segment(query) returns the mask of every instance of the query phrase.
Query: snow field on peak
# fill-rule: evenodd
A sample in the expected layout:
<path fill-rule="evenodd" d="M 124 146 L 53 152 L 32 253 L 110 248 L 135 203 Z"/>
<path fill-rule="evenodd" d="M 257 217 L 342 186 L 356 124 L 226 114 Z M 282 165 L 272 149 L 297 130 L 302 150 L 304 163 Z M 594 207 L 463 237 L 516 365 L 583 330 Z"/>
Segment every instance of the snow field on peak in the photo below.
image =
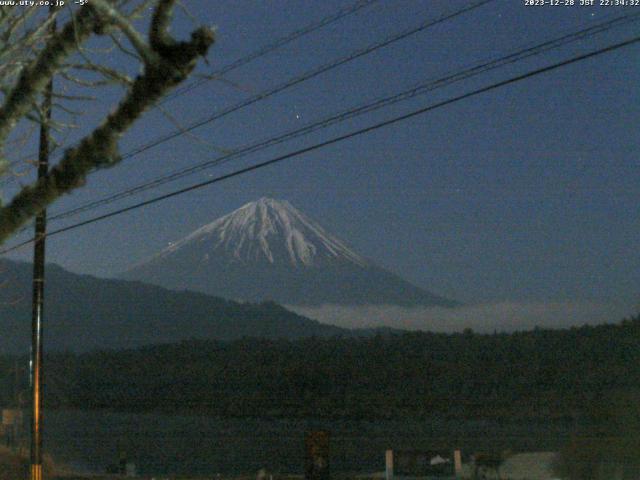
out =
<path fill-rule="evenodd" d="M 294 266 L 304 266 L 309 267 L 315 265 L 319 259 L 342 259 L 361 266 L 366 266 L 368 262 L 350 249 L 340 240 L 326 232 L 320 225 L 308 218 L 286 201 L 280 201 L 268 198 L 261 198 L 260 200 L 248 203 L 236 210 L 196 230 L 186 237 L 163 250 L 159 256 L 163 257 L 172 254 L 187 245 L 199 242 L 211 242 L 211 252 L 221 249 L 238 260 L 250 262 L 265 259 L 272 264 L 284 261 Z"/>

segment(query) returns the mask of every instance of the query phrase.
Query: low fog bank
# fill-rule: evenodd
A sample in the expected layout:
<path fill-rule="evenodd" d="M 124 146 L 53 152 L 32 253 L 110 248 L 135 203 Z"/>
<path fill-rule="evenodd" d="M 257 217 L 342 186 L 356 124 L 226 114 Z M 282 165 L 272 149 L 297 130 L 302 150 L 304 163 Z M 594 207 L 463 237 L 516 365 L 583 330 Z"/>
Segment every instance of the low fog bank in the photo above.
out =
<path fill-rule="evenodd" d="M 347 328 L 393 327 L 401 329 L 440 332 L 459 332 L 466 328 L 470 328 L 479 333 L 508 332 L 530 330 L 535 327 L 548 328 L 564 328 L 588 324 L 615 323 L 638 313 L 628 306 L 591 302 L 555 302 L 551 303 L 533 302 L 501 302 L 501 303 L 466 306 L 451 309 L 436 307 L 404 307 L 388 305 L 354 306 L 326 305 L 316 307 L 287 305 L 288 309 L 321 322 Z"/>

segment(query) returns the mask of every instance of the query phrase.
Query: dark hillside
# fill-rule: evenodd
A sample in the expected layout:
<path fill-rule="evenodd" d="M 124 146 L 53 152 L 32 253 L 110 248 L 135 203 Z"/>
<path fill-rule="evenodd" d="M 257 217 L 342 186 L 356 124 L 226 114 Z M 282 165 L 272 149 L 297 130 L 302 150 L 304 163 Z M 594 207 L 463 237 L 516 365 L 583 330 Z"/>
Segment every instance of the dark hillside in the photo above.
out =
<path fill-rule="evenodd" d="M 492 335 L 411 333 L 360 338 L 311 338 L 296 340 L 243 339 L 231 342 L 193 341 L 122 351 L 106 351 L 80 355 L 62 354 L 49 356 L 47 363 L 51 406 L 132 410 L 196 411 L 229 416 L 314 416 L 368 418 L 443 415 L 447 417 L 571 421 L 589 413 L 594 405 L 612 398 L 625 398 L 637 405 L 640 398 L 640 321 L 639 317 L 616 325 Z"/>
<path fill-rule="evenodd" d="M 326 336 L 349 334 L 348 330 L 322 324 L 291 312 L 272 302 L 256 304 L 235 302 L 194 292 L 177 292 L 137 282 L 104 279 L 71 273 L 55 265 L 48 265 L 46 274 L 45 301 L 46 324 L 45 329 L 47 351 L 84 351 L 103 348 L 132 348 L 150 344 L 173 342 L 191 338 L 230 340 L 249 336 L 290 339 L 311 336 Z M 0 280 L 4 281 L 0 293 L 0 353 L 29 352 L 31 307 L 31 264 L 2 260 L 0 264 Z"/>

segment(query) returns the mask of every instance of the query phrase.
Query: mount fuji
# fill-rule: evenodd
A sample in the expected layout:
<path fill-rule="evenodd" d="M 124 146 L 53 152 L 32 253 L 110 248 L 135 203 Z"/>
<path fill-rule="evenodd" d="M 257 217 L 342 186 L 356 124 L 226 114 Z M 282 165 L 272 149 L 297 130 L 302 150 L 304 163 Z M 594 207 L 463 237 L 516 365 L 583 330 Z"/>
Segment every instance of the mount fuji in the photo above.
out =
<path fill-rule="evenodd" d="M 250 203 L 198 229 L 122 275 L 125 279 L 142 281 L 175 290 L 191 290 L 231 299 L 255 302 L 269 300 L 291 305 L 318 305 L 323 304 L 356 305 L 384 304 L 410 306 L 437 306 L 452 307 L 458 303 L 419 288 L 375 264 L 352 250 L 344 243 L 285 201 L 264 198 Z"/>

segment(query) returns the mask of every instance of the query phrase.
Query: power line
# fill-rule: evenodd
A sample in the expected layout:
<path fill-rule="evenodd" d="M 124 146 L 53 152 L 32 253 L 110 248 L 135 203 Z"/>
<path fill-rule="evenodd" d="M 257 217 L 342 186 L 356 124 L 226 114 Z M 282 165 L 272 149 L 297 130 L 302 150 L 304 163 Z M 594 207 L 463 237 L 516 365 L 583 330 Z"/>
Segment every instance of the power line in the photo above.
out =
<path fill-rule="evenodd" d="M 234 61 L 210 74 L 210 78 L 203 78 L 183 87 L 177 89 L 171 94 L 164 98 L 160 104 L 166 103 L 176 97 L 184 94 L 211 80 L 226 74 L 276 50 L 277 49 L 290 43 L 293 41 L 341 19 L 375 3 L 380 0 L 359 0 L 355 4 L 341 9 L 334 13 L 276 40 L 272 43 L 265 46 L 245 56 Z"/>
<path fill-rule="evenodd" d="M 276 157 L 266 161 L 202 182 L 114 211 L 65 227 L 49 232 L 46 236 L 52 236 L 116 216 L 145 206 L 217 183 L 253 171 L 347 140 L 409 119 L 426 113 L 493 90 L 582 61 L 632 45 L 640 41 L 640 35 L 628 40 L 547 66 L 472 91 L 419 109 L 370 126 L 285 154 Z M 31 239 L 1 251 L 0 254 L 4 254 L 33 242 Z"/>
<path fill-rule="evenodd" d="M 268 97 L 339 66 L 380 49 L 436 25 L 492 2 L 495 0 L 481 0 L 461 8 L 451 13 L 443 14 L 435 19 L 427 19 L 417 26 L 390 36 L 379 42 L 370 45 L 308 72 L 299 77 L 295 77 L 276 87 L 248 99 L 221 112 L 217 113 L 186 128 L 177 130 L 170 134 L 122 155 L 122 160 L 128 159 L 156 146 L 229 114 L 251 104 L 255 103 Z M 70 216 L 68 212 L 50 217 L 50 220 L 58 219 L 62 216 Z M 237 153 L 231 152 L 232 154 L 237 155 Z"/>
<path fill-rule="evenodd" d="M 155 108 L 202 85 L 202 84 L 226 74 L 276 50 L 302 37 L 376 3 L 381 0 L 358 0 L 352 5 L 343 8 L 315 22 L 313 22 L 246 55 L 213 72 L 208 78 L 203 78 L 192 83 L 177 89 L 166 97 L 153 108 Z M 37 151 L 31 155 L 26 155 L 7 164 L 10 168 L 14 167 L 27 160 L 37 157 Z M 15 176 L 0 181 L 0 185 L 5 185 L 14 180 Z"/>
<path fill-rule="evenodd" d="M 292 87 L 366 55 L 423 31 L 429 28 L 459 16 L 494 1 L 495 0 L 480 0 L 455 11 L 441 16 L 435 19 L 429 19 L 414 27 L 388 37 L 381 41 L 355 51 L 350 54 L 332 61 L 296 77 L 290 79 L 281 84 L 253 96 L 239 103 L 226 108 L 219 112 L 197 121 L 186 127 L 167 134 L 122 155 L 122 160 L 130 158 L 212 122 L 239 110 L 263 100 Z"/>
<path fill-rule="evenodd" d="M 186 134 L 198 128 L 272 96 L 283 91 L 366 55 L 423 31 L 434 26 L 490 3 L 495 0 L 481 0 L 450 13 L 444 14 L 434 19 L 428 19 L 416 26 L 388 37 L 381 41 L 355 51 L 348 55 L 339 58 L 296 77 L 290 79 L 281 84 L 253 96 L 241 102 L 198 121 L 186 127 L 178 129 L 126 153 L 121 156 L 122 161 L 128 159 L 173 139 Z"/>
<path fill-rule="evenodd" d="M 617 26 L 636 21 L 640 18 L 640 13 L 619 17 L 533 46 L 522 49 L 508 55 L 449 74 L 437 79 L 422 83 L 402 92 L 336 114 L 275 137 L 249 144 L 217 158 L 175 171 L 119 192 L 51 216 L 50 220 L 66 218 L 116 201 L 198 172 L 284 142 L 332 125 L 426 93 L 495 69 L 518 62 L 530 57 L 541 54 L 568 44 L 603 32 Z"/>

